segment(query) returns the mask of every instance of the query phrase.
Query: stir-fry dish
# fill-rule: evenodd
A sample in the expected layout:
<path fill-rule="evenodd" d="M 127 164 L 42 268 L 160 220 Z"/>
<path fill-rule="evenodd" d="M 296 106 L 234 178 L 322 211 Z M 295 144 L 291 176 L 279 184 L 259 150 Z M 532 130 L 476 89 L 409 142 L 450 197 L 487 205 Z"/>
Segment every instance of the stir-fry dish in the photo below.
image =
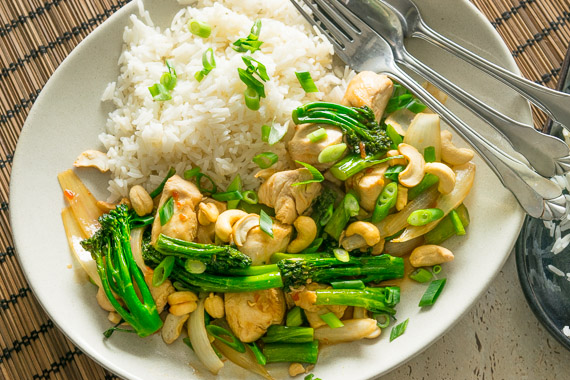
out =
<path fill-rule="evenodd" d="M 217 184 L 212 173 L 195 166 L 169 171 L 158 187 L 141 184 L 131 186 L 122 201 L 111 203 L 96 200 L 72 169 L 58 175 L 68 207 L 61 213 L 71 248 L 98 291 L 96 301 L 108 313 L 109 329 L 103 333 L 107 340 L 129 331 L 144 337 L 159 333 L 167 345 L 182 339 L 206 368 L 216 375 L 224 366 L 224 358 L 270 380 L 271 363 L 288 362 L 290 376 L 309 373 L 325 345 L 368 339 L 394 339 L 403 334 L 408 321 L 399 317 L 395 323 L 398 303 L 407 297 L 399 288 L 402 279 L 419 283 L 426 289 L 418 307 L 432 306 L 443 291 L 446 279 L 441 265 L 454 260 L 453 252 L 441 245 L 451 237 L 465 234 L 470 220 L 464 202 L 473 184 L 475 172 L 472 150 L 455 146 L 450 132 L 440 129 L 440 119 L 404 88 L 383 75 L 363 71 L 351 79 L 340 103 L 314 100 L 295 107 L 291 113 L 291 134 L 280 133 L 277 139 L 286 145 L 286 156 L 275 153 L 267 140 L 276 133 L 267 126 L 257 126 L 267 147 L 251 159 L 258 167 L 258 186 L 247 186 L 238 171 L 228 186 Z M 248 56 L 261 46 L 261 22 L 254 23 L 249 36 L 235 42 L 235 51 L 242 51 L 246 68 L 237 73 L 247 88 L 239 100 L 252 112 L 257 112 L 265 97 L 263 84 L 268 78 L 263 62 Z M 177 83 L 177 68 L 167 60 L 161 81 L 148 88 L 153 102 L 168 102 Z M 204 55 L 204 68 L 192 75 L 194 81 L 204 81 L 216 67 L 212 49 Z M 187 28 L 198 38 L 207 38 L 212 26 L 192 19 Z M 101 152 L 87 151 L 75 162 L 77 167 L 97 165 Z M 296 74 L 305 92 L 318 91 L 309 71 Z M 380 333 L 392 325 L 389 336 Z"/>

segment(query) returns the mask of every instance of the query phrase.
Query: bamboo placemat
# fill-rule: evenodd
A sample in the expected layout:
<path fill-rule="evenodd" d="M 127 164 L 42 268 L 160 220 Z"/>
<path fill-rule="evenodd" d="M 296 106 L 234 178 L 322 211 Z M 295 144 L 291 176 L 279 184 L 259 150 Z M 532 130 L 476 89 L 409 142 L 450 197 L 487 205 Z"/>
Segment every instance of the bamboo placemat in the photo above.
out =
<path fill-rule="evenodd" d="M 112 379 L 118 378 L 93 362 L 60 333 L 38 304 L 26 282 L 15 256 L 8 217 L 9 209 L 9 184 L 13 155 L 20 132 L 31 107 L 47 80 L 62 61 L 83 38 L 129 0 L 0 0 L 0 115 L 0 350 L 0 378 L 9 380 L 24 379 Z M 485 15 L 504 39 L 525 77 L 549 87 L 555 87 L 563 59 L 570 40 L 570 0 L 471 0 Z M 535 125 L 539 128 L 544 124 L 545 116 L 535 111 Z"/>

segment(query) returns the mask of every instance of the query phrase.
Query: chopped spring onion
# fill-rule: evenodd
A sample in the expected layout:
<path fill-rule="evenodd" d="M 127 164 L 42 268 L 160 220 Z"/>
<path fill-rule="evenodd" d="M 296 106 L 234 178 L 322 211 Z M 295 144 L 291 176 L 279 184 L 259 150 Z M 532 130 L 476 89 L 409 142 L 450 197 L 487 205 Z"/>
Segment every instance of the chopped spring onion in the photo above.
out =
<path fill-rule="evenodd" d="M 432 268 L 432 270 L 433 274 L 437 275 L 438 274 L 442 271 L 442 269 L 441 265 L 434 265 Z"/>
<path fill-rule="evenodd" d="M 201 168 L 199 167 L 195 167 L 195 168 L 187 170 L 184 173 L 184 178 L 187 180 L 189 180 L 195 177 L 201 173 Z"/>
<path fill-rule="evenodd" d="M 364 289 L 365 285 L 362 280 L 344 280 L 346 281 L 341 281 L 331 282 L 331 286 L 335 289 Z"/>
<path fill-rule="evenodd" d="M 257 155 L 252 158 L 252 162 L 253 162 L 258 165 L 261 169 L 265 169 L 270 167 L 277 162 L 279 158 L 278 155 L 272 152 L 264 152 Z"/>
<path fill-rule="evenodd" d="M 266 96 L 263 83 L 257 79 L 249 72 L 241 68 L 237 68 L 240 79 L 248 88 L 252 88 L 254 90 L 258 93 L 259 97 L 265 98 Z"/>
<path fill-rule="evenodd" d="M 436 162 L 436 156 L 435 147 L 433 146 L 429 146 L 424 149 L 424 159 L 426 163 Z"/>
<path fill-rule="evenodd" d="M 415 199 L 418 195 L 422 193 L 437 183 L 438 183 L 439 179 L 438 177 L 430 173 L 426 173 L 420 183 L 414 187 L 413 187 L 408 190 L 408 197 L 409 201 Z"/>
<path fill-rule="evenodd" d="M 160 83 L 155 83 L 155 84 L 149 87 L 148 88 L 151 95 L 155 101 L 164 101 L 172 99 L 171 95 L 170 94 L 164 85 Z"/>
<path fill-rule="evenodd" d="M 384 112 L 386 115 L 400 109 L 406 108 L 412 112 L 417 113 L 422 112 L 427 107 L 417 99 L 411 92 L 401 85 L 396 82 L 393 87 L 394 88 L 392 97 L 389 100 L 386 108 Z"/>
<path fill-rule="evenodd" d="M 409 318 L 403 322 L 395 326 L 391 329 L 390 338 L 390 342 L 402 335 L 405 331 L 407 327 L 409 320 Z"/>
<path fill-rule="evenodd" d="M 167 180 L 175 174 L 176 174 L 176 172 L 174 168 L 170 168 L 166 176 L 158 187 L 150 193 L 151 198 L 153 198 L 159 195 L 162 191 Z"/>
<path fill-rule="evenodd" d="M 456 210 L 453 210 L 449 213 L 452 223 L 457 235 L 465 235 L 466 233 L 465 229 L 461 220 L 459 214 Z"/>
<path fill-rule="evenodd" d="M 237 190 L 233 191 L 221 192 L 212 194 L 212 198 L 218 201 L 232 201 L 239 200 L 243 199 L 242 193 L 240 191 Z"/>
<path fill-rule="evenodd" d="M 203 193 L 212 193 L 212 194 L 217 192 L 217 186 L 211 177 L 203 173 L 198 173 L 196 176 L 196 184 L 199 190 Z M 204 178 L 208 181 L 209 181 L 212 186 L 211 188 L 208 188 L 201 186 L 202 178 Z"/>
<path fill-rule="evenodd" d="M 159 214 L 161 226 L 164 226 L 172 217 L 174 213 L 174 201 L 173 197 L 170 197 L 163 205 L 159 210 Z"/>
<path fill-rule="evenodd" d="M 330 328 L 336 328 L 343 327 L 344 325 L 342 321 L 332 312 L 330 312 L 319 316 Z"/>
<path fill-rule="evenodd" d="M 252 351 L 257 361 L 260 365 L 266 365 L 267 361 L 266 357 L 265 356 L 260 349 L 256 342 L 252 342 L 250 343 L 246 343 L 246 344 Z"/>
<path fill-rule="evenodd" d="M 173 66 L 171 66 L 169 61 L 165 59 L 165 63 L 168 69 L 168 72 L 163 73 L 161 77 L 160 82 L 168 91 L 172 91 L 176 85 L 177 81 L 177 77 L 176 72 Z"/>
<path fill-rule="evenodd" d="M 286 326 L 293 327 L 301 326 L 303 323 L 303 312 L 301 308 L 298 306 L 296 306 L 290 310 L 287 314 L 286 321 Z"/>
<path fill-rule="evenodd" d="M 256 192 L 251 190 L 247 190 L 249 191 L 242 192 L 242 200 L 247 203 L 250 204 L 256 204 L 260 201 Z"/>
<path fill-rule="evenodd" d="M 244 97 L 247 108 L 254 111 L 259 110 L 260 106 L 260 96 L 256 91 L 256 90 L 250 87 L 248 87 L 244 92 Z"/>
<path fill-rule="evenodd" d="M 386 313 L 379 313 L 377 314 L 373 314 L 373 318 L 377 321 L 377 324 L 379 328 L 383 329 L 388 327 L 390 323 L 390 315 Z"/>
<path fill-rule="evenodd" d="M 226 191 L 241 191 L 242 189 L 242 183 L 240 174 L 238 173 L 227 188 Z M 238 207 L 239 201 L 240 200 L 231 200 L 227 202 L 227 208 L 230 209 L 234 209 Z"/>
<path fill-rule="evenodd" d="M 234 47 L 233 48 L 235 51 L 243 53 L 249 51 L 252 53 L 259 49 L 263 42 L 258 40 L 262 24 L 260 20 L 256 20 L 251 28 L 250 33 L 246 38 L 240 38 L 233 43 Z"/>
<path fill-rule="evenodd" d="M 268 235 L 272 237 L 273 238 L 274 237 L 273 232 L 273 221 L 269 215 L 263 210 L 261 210 L 260 213 L 260 229 Z"/>
<path fill-rule="evenodd" d="M 392 140 L 392 147 L 393 149 L 397 149 L 398 145 L 403 142 L 403 138 L 402 137 L 391 124 L 387 124 L 386 131 L 387 136 Z"/>
<path fill-rule="evenodd" d="M 320 173 L 321 172 L 309 164 L 299 161 L 294 161 L 297 163 L 303 166 L 309 171 L 312 176 L 312 179 L 300 182 L 293 183 L 291 186 L 296 186 L 303 185 L 315 182 L 321 182 L 324 180 L 324 176 Z"/>
<path fill-rule="evenodd" d="M 439 219 L 443 217 L 445 213 L 441 209 L 435 208 L 425 209 L 416 210 L 411 213 L 407 219 L 408 223 L 413 226 L 422 226 Z"/>
<path fill-rule="evenodd" d="M 270 133 L 272 129 L 273 128 L 269 125 L 262 125 L 261 130 L 261 140 L 264 142 L 268 142 L 269 140 Z"/>
<path fill-rule="evenodd" d="M 185 269 L 190 273 L 195 274 L 199 274 L 204 273 L 206 269 L 206 265 L 202 262 L 201 261 L 188 259 L 185 263 Z"/>
<path fill-rule="evenodd" d="M 430 306 L 434 304 L 444 288 L 446 281 L 445 277 L 444 279 L 439 279 L 431 282 L 422 297 L 419 303 L 419 307 Z"/>
<path fill-rule="evenodd" d="M 230 331 L 220 326 L 212 324 L 208 324 L 206 327 L 208 334 L 214 337 L 221 342 L 227 345 L 238 352 L 243 353 L 246 351 L 245 345 Z M 223 337 L 228 337 L 232 340 L 227 339 Z"/>
<path fill-rule="evenodd" d="M 348 262 L 350 259 L 349 252 L 344 249 L 340 248 L 336 248 L 332 250 L 336 259 L 343 262 Z"/>
<path fill-rule="evenodd" d="M 371 218 L 372 223 L 377 223 L 386 218 L 390 211 L 390 209 L 396 205 L 398 194 L 398 186 L 396 182 L 392 182 L 387 185 L 383 189 L 377 199 L 375 205 Z"/>
<path fill-rule="evenodd" d="M 212 48 L 209 48 L 203 53 L 202 58 L 203 68 L 202 70 L 195 73 L 195 79 L 201 82 L 205 76 L 207 76 L 216 66 L 213 50 Z"/>
<path fill-rule="evenodd" d="M 303 89 L 306 93 L 319 92 L 319 91 L 312 78 L 310 72 L 295 72 L 297 78 Z"/>
<path fill-rule="evenodd" d="M 406 106 L 406 108 L 410 111 L 414 113 L 419 113 L 424 111 L 427 107 L 420 101 L 416 98 L 413 98 Z"/>
<path fill-rule="evenodd" d="M 307 343 L 272 343 L 266 344 L 263 348 L 263 352 L 267 359 L 267 363 L 282 362 L 297 362 L 315 364 L 318 356 L 318 347 L 319 345 L 317 340 Z"/>
<path fill-rule="evenodd" d="M 191 19 L 188 24 L 188 28 L 191 33 L 195 35 L 200 37 L 205 38 L 209 37 L 211 33 L 211 26 L 208 24 L 204 22 L 199 21 L 195 19 Z"/>
<path fill-rule="evenodd" d="M 395 165 L 388 168 L 385 173 L 384 176 L 394 182 L 398 182 L 399 173 L 403 171 L 406 167 L 403 165 Z"/>
<path fill-rule="evenodd" d="M 148 87 L 150 93 L 154 100 L 159 101 L 165 101 L 171 99 L 170 91 L 172 91 L 176 85 L 177 81 L 177 77 L 176 72 L 173 66 L 171 66 L 169 61 L 165 59 L 165 63 L 168 69 L 168 72 L 164 72 L 161 77 L 160 82 Z"/>
<path fill-rule="evenodd" d="M 273 123 L 271 127 L 270 132 L 268 137 L 268 141 L 267 141 L 269 145 L 273 145 L 280 141 L 285 135 L 287 133 L 288 127 L 288 123 L 286 123 L 282 125 L 278 123 Z"/>
<path fill-rule="evenodd" d="M 261 338 L 264 343 L 305 343 L 312 342 L 314 338 L 314 329 L 310 327 L 296 327 L 277 325 L 273 325 L 268 328 L 266 336 Z"/>
<path fill-rule="evenodd" d="M 315 143 L 327 137 L 327 134 L 326 129 L 321 127 L 312 132 L 308 134 L 307 135 L 307 136 L 311 142 Z"/>
<path fill-rule="evenodd" d="M 312 253 L 313 253 L 318 251 L 324 240 L 323 238 L 316 238 L 309 246 L 299 253 L 303 254 Z M 332 215 L 332 211 L 331 209 L 331 214 L 328 214 L 327 221 L 329 220 Z M 323 225 L 326 224 L 325 222 Z"/>
<path fill-rule="evenodd" d="M 154 269 L 152 281 L 153 286 L 157 287 L 163 284 L 165 280 L 169 277 L 174 267 L 175 260 L 175 256 L 168 256 L 163 259 L 159 265 Z"/>
<path fill-rule="evenodd" d="M 416 268 L 409 276 L 410 278 L 420 283 L 424 283 L 430 281 L 433 277 L 433 273 L 428 270 L 424 268 Z"/>
<path fill-rule="evenodd" d="M 432 244 L 439 245 L 446 240 L 451 237 L 457 234 L 456 230 L 451 218 L 451 213 L 444 218 L 439 222 L 435 228 L 424 235 L 426 245 L 427 244 Z M 468 226 L 470 221 L 468 211 L 464 204 L 462 204 L 455 209 L 464 228 L 464 229 Z"/>
<path fill-rule="evenodd" d="M 343 155 L 347 148 L 347 144 L 343 143 L 332 145 L 327 147 L 320 152 L 318 156 L 318 163 L 327 163 L 336 161 L 340 159 Z"/>
<path fill-rule="evenodd" d="M 358 154 L 349 154 L 333 166 L 330 171 L 337 179 L 344 181 L 348 178 L 357 173 L 372 166 L 395 159 L 404 158 L 402 155 L 400 155 L 379 159 L 379 155 L 368 156 L 363 158 Z"/>
<path fill-rule="evenodd" d="M 265 81 L 269 80 L 269 77 L 267 73 L 266 67 L 265 65 L 249 56 L 243 56 L 242 59 L 245 64 L 246 64 L 247 70 L 249 73 L 253 74 L 257 74 L 261 80 L 265 82 Z"/>

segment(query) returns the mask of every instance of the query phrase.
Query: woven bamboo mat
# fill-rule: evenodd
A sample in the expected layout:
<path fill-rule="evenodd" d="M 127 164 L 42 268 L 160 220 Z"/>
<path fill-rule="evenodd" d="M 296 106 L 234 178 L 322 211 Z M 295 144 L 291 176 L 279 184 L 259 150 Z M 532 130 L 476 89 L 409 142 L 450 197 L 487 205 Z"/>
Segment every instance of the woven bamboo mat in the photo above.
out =
<path fill-rule="evenodd" d="M 0 0 L 0 115 L 0 350 L 0 379 L 112 379 L 116 377 L 93 362 L 60 333 L 39 305 L 27 284 L 15 256 L 8 217 L 9 209 L 9 182 L 13 156 L 19 134 L 32 105 L 48 79 L 61 62 L 84 37 L 129 0 Z M 563 59 L 570 40 L 570 0 L 472 0 L 490 21 L 506 42 L 522 72 L 527 78 L 550 87 L 555 87 Z M 535 113 L 535 125 L 540 128 L 546 119 L 542 113 Z"/>

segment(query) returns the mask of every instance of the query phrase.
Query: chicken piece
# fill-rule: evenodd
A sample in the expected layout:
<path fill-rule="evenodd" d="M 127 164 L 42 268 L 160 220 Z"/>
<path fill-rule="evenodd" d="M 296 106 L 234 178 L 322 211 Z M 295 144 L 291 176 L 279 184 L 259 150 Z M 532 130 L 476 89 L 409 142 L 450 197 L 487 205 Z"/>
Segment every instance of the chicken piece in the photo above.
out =
<path fill-rule="evenodd" d="M 152 227 L 152 235 L 151 243 L 154 245 L 161 233 L 170 237 L 181 239 L 187 241 L 193 241 L 196 236 L 197 228 L 197 217 L 194 210 L 202 198 L 202 194 L 194 184 L 175 175 L 168 179 L 163 190 Z M 171 218 L 165 225 L 161 225 L 159 211 L 171 196 L 174 200 L 174 212 Z"/>
<path fill-rule="evenodd" d="M 304 162 L 309 164 L 322 171 L 326 170 L 334 165 L 335 162 L 323 163 L 319 163 L 318 158 L 321 151 L 330 146 L 343 143 L 343 134 L 340 128 L 324 124 L 303 124 L 297 126 L 295 134 L 288 144 L 288 151 L 292 160 Z M 316 142 L 312 142 L 307 135 L 320 128 L 324 128 L 327 134 L 324 138 Z"/>
<path fill-rule="evenodd" d="M 244 245 L 238 249 L 252 259 L 252 265 L 262 265 L 268 263 L 272 254 L 278 252 L 285 252 L 291 238 L 293 226 L 274 221 L 273 224 L 273 238 L 261 230 L 260 227 L 253 227 L 248 233 Z"/>
<path fill-rule="evenodd" d="M 159 314 L 163 311 L 167 303 L 168 296 L 176 291 L 172 284 L 170 280 L 165 280 L 161 285 L 157 287 L 152 284 L 153 272 L 149 272 L 148 274 L 145 274 L 144 279 L 156 304 L 157 310 Z"/>
<path fill-rule="evenodd" d="M 375 203 L 385 184 L 384 174 L 389 167 L 389 163 L 384 163 L 378 164 L 366 169 L 347 179 L 345 183 L 348 189 L 354 189 L 360 198 L 360 206 L 367 211 L 370 212 L 374 209 Z"/>
<path fill-rule="evenodd" d="M 296 306 L 298 306 L 305 310 L 306 317 L 311 327 L 316 328 L 326 325 L 326 323 L 319 317 L 332 311 L 340 320 L 348 306 L 342 305 L 315 305 L 316 301 L 316 294 L 313 290 L 322 289 L 327 289 L 332 288 L 327 285 L 315 283 L 310 283 L 296 291 L 292 292 L 291 296 Z"/>
<path fill-rule="evenodd" d="M 312 179 L 311 173 L 304 167 L 299 169 L 278 172 L 274 174 L 265 182 L 260 187 L 258 192 L 259 202 L 275 208 L 276 214 L 276 219 L 283 223 L 292 224 L 297 217 L 310 207 L 313 200 L 321 191 L 321 184 L 315 182 L 304 185 L 292 186 L 292 184 Z"/>
<path fill-rule="evenodd" d="M 349 83 L 345 94 L 342 101 L 342 105 L 347 105 L 355 107 L 361 107 L 366 106 L 370 107 L 373 111 L 377 120 L 381 119 L 388 102 L 393 92 L 393 82 L 385 75 L 381 75 L 368 71 L 363 71 L 356 75 Z"/>
<path fill-rule="evenodd" d="M 225 293 L 225 309 L 226 319 L 231 329 L 242 342 L 252 342 L 258 339 L 265 334 L 269 326 L 281 323 L 285 315 L 286 310 L 284 294 L 281 289 L 277 288 L 269 289 L 252 292 L 232 293 Z"/>
<path fill-rule="evenodd" d="M 213 223 L 208 224 L 210 225 L 205 226 L 198 224 L 196 236 L 195 240 L 197 243 L 204 244 L 215 244 L 215 224 Z"/>

